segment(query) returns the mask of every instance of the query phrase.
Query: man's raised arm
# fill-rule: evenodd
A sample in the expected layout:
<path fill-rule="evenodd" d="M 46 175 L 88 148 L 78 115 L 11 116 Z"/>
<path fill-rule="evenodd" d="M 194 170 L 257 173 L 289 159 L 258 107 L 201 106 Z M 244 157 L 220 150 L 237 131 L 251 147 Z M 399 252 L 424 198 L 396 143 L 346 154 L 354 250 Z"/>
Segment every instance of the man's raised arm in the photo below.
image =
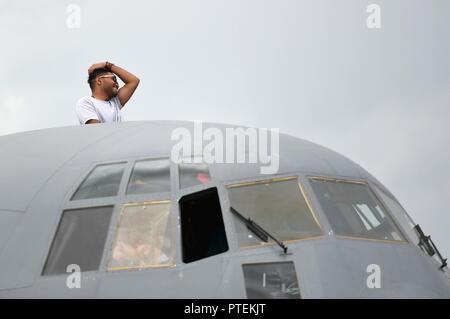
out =
<path fill-rule="evenodd" d="M 122 106 L 123 107 L 128 101 L 131 97 L 135 91 L 140 82 L 140 79 L 131 73 L 120 67 L 113 64 L 109 62 L 101 62 L 92 65 L 88 71 L 89 75 L 94 69 L 99 68 L 104 68 L 117 75 L 125 84 L 122 88 L 119 89 L 118 93 L 118 97 Z"/>
<path fill-rule="evenodd" d="M 122 88 L 119 89 L 118 93 L 118 97 L 122 106 L 126 106 L 125 105 L 134 93 L 136 89 L 140 82 L 140 79 L 131 73 L 113 64 L 109 69 L 121 79 L 125 84 Z"/>

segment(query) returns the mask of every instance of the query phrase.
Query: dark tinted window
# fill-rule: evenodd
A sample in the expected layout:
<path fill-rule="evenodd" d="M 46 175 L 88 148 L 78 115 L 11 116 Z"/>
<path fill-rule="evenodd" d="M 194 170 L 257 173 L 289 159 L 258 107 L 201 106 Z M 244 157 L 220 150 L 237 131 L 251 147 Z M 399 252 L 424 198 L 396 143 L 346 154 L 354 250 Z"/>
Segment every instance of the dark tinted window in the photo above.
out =
<path fill-rule="evenodd" d="M 71 200 L 77 200 L 95 198 L 108 197 L 117 195 L 124 170 L 125 166 L 125 162 L 116 164 L 101 165 L 96 167 L 88 176 L 80 186 L 73 196 Z"/>
<path fill-rule="evenodd" d="M 64 211 L 53 242 L 46 264 L 44 268 L 43 275 L 65 274 L 68 265 L 75 264 L 81 267 L 81 271 L 89 271 L 98 270 L 101 260 L 106 239 L 112 213 L 113 207 L 106 207 L 90 208 Z"/>
<path fill-rule="evenodd" d="M 183 262 L 187 263 L 225 252 L 228 248 L 222 214 L 218 194 L 216 188 L 211 188 L 206 190 L 184 196 L 179 200 L 181 219 L 182 244 Z"/>

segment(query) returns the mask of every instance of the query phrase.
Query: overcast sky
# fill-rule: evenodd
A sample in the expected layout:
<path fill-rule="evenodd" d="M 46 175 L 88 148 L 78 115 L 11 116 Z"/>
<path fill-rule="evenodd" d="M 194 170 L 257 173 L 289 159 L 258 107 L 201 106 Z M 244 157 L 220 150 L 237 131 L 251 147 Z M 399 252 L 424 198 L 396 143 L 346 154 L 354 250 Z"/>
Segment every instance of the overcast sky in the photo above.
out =
<path fill-rule="evenodd" d="M 450 0 L 335 1 L 235 0 L 84 1 L 0 0 L 0 135 L 50 127 L 78 125 L 74 105 L 81 96 L 90 94 L 86 80 L 88 67 L 95 62 L 109 60 L 141 78 L 141 85 L 123 112 L 126 120 L 200 120 L 258 127 L 280 128 L 281 132 L 303 138 L 333 149 L 360 164 L 389 188 L 412 216 L 435 241 L 445 256 L 450 257 L 450 168 Z M 366 24 L 368 4 L 379 3 L 381 10 L 381 29 L 369 29 Z M 67 6 L 73 2 L 81 8 L 80 29 L 67 28 Z"/>

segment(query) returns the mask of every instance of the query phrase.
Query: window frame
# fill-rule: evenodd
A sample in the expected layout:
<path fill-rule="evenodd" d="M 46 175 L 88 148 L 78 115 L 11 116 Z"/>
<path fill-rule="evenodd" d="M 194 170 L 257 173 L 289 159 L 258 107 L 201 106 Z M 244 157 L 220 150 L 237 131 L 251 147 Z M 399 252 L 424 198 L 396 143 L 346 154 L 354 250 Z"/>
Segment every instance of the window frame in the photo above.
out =
<path fill-rule="evenodd" d="M 88 276 L 91 274 L 98 274 L 103 268 L 103 262 L 105 251 L 107 247 L 108 243 L 108 239 L 110 235 L 110 227 L 113 221 L 115 212 L 115 204 L 109 204 L 90 206 L 77 207 L 73 208 L 71 207 L 60 210 L 60 214 L 58 215 L 58 219 L 50 240 L 50 242 L 46 251 L 43 262 L 40 268 L 40 277 L 45 279 L 50 278 L 63 277 L 61 276 L 67 277 L 68 273 L 45 274 L 46 267 L 47 265 L 54 247 L 58 232 L 63 221 L 64 213 L 71 211 L 79 211 L 91 209 L 107 208 L 111 208 L 111 210 L 108 227 L 106 229 L 106 233 L 105 240 L 103 244 L 103 249 L 99 260 L 98 269 L 95 270 L 81 271 L 82 276 Z"/>
<path fill-rule="evenodd" d="M 148 158 L 138 158 L 130 161 L 130 171 L 128 172 L 128 176 L 126 176 L 125 183 L 122 194 L 119 193 L 118 196 L 120 195 L 127 199 L 132 199 L 134 200 L 138 198 L 152 196 L 154 195 L 160 197 L 168 196 L 164 194 L 170 194 L 173 192 L 172 177 L 174 173 L 173 168 L 174 163 L 171 161 L 170 157 L 154 157 Z M 167 160 L 169 164 L 169 180 L 170 190 L 161 192 L 143 193 L 134 194 L 132 193 L 128 193 L 128 189 L 130 185 L 136 165 L 140 162 L 162 161 Z M 124 180 L 121 181 L 124 182 Z"/>
<path fill-rule="evenodd" d="M 306 241 L 322 239 L 326 237 L 323 224 L 312 204 L 301 181 L 302 176 L 296 175 L 289 175 L 287 176 L 282 176 L 267 178 L 251 178 L 244 181 L 236 182 L 230 182 L 224 183 L 224 187 L 227 198 L 228 210 L 230 210 L 231 204 L 229 196 L 229 189 L 263 184 L 282 182 L 294 180 L 297 180 L 297 185 L 299 188 L 299 195 L 305 202 L 306 206 L 320 230 L 320 234 L 303 238 L 288 240 L 282 242 L 285 244 L 293 244 Z M 240 245 L 239 241 L 236 237 L 235 243 L 238 250 L 245 250 L 262 248 L 277 245 L 277 243 L 271 240 L 266 243 L 260 240 L 260 244 L 250 245 Z M 233 225 L 234 233 L 237 234 L 236 227 L 236 217 L 231 215 L 231 224 Z M 272 235 L 276 237 L 276 233 Z"/>
<path fill-rule="evenodd" d="M 209 185 L 212 184 L 213 180 L 211 172 L 211 167 L 208 163 L 204 161 L 202 157 L 191 157 L 194 158 L 200 158 L 201 162 L 197 163 L 194 161 L 191 163 L 184 163 L 182 158 L 181 162 L 176 164 L 177 168 L 177 178 L 178 176 L 177 185 L 177 189 L 181 191 L 184 190 L 189 190 L 193 189 L 200 188 L 205 185 Z M 184 186 L 181 185 L 181 178 L 182 174 L 181 173 L 182 165 L 204 165 L 206 166 L 209 178 L 209 181 L 205 183 L 199 183 L 194 185 Z"/>
<path fill-rule="evenodd" d="M 323 215 L 327 222 L 334 237 L 338 239 L 343 239 L 375 242 L 384 243 L 406 244 L 410 244 L 404 230 L 403 230 L 395 217 L 384 202 L 380 199 L 378 195 L 374 190 L 369 181 L 362 179 L 358 179 L 342 177 L 337 177 L 314 175 L 305 175 L 312 193 Z M 394 225 L 400 234 L 402 238 L 401 240 L 389 240 L 355 236 L 343 235 L 337 235 L 334 231 L 333 227 L 328 218 L 323 208 L 321 203 L 313 189 L 311 182 L 311 180 L 323 181 L 332 182 L 354 184 L 366 186 L 366 187 L 371 194 L 380 205 L 383 211 Z"/>
<path fill-rule="evenodd" d="M 77 180 L 75 187 L 71 189 L 69 197 L 66 202 L 70 203 L 74 203 L 76 205 L 85 201 L 106 201 L 111 200 L 120 196 L 121 187 L 125 177 L 127 173 L 127 169 L 130 161 L 118 161 L 102 163 L 94 163 L 94 165 L 91 165 L 88 172 L 81 180 Z M 74 197 L 77 193 L 81 187 L 88 179 L 93 172 L 99 167 L 104 166 L 109 166 L 118 165 L 123 164 L 124 165 L 122 174 L 121 179 L 119 183 L 116 195 L 110 196 L 96 197 L 88 198 L 74 199 Z"/>
<path fill-rule="evenodd" d="M 113 160 L 97 161 L 88 164 L 78 165 L 83 167 L 83 171 L 88 173 L 81 174 L 75 180 L 72 186 L 67 193 L 63 202 L 58 209 L 58 214 L 56 214 L 53 222 L 53 226 L 46 245 L 43 251 L 39 271 L 39 276 L 40 280 L 46 280 L 63 276 L 67 278 L 67 274 L 43 275 L 43 272 L 63 215 L 64 211 L 69 210 L 93 208 L 108 206 L 112 206 L 112 213 L 103 252 L 102 253 L 99 269 L 94 271 L 84 271 L 80 274 L 86 278 L 95 277 L 101 275 L 113 274 L 117 272 L 108 272 L 108 262 L 112 253 L 112 246 L 114 242 L 116 233 L 116 228 L 118 224 L 121 210 L 123 206 L 130 203 L 145 202 L 169 199 L 172 203 L 169 217 L 171 225 L 171 235 L 175 240 L 176 245 L 174 258 L 175 266 L 179 264 L 180 252 L 180 248 L 176 241 L 179 240 L 174 232 L 174 230 L 178 222 L 173 203 L 176 202 L 176 196 L 180 191 L 176 184 L 178 179 L 178 166 L 168 156 L 141 156 L 129 158 L 121 158 Z M 127 196 L 126 192 L 132 173 L 135 163 L 139 161 L 154 160 L 160 160 L 163 159 L 169 159 L 170 185 L 170 191 L 161 193 L 131 194 Z M 116 164 L 125 164 L 117 195 L 107 197 L 72 200 L 71 199 L 79 188 L 93 171 L 96 167 L 106 165 L 113 165 Z"/>
<path fill-rule="evenodd" d="M 126 271 L 135 271 L 152 269 L 173 268 L 177 266 L 178 251 L 176 237 L 173 231 L 173 227 L 172 215 L 174 203 L 171 199 L 163 199 L 159 200 L 154 200 L 138 202 L 124 202 L 119 209 L 115 219 L 111 222 L 113 230 L 109 232 L 110 240 L 108 240 L 109 244 L 103 256 L 105 268 L 105 273 L 114 273 Z M 118 232 L 120 225 L 121 217 L 126 208 L 131 206 L 152 205 L 157 205 L 160 204 L 169 204 L 169 209 L 167 221 L 169 225 L 168 229 L 172 243 L 176 247 L 173 247 L 173 263 L 167 264 L 155 265 L 143 267 L 135 266 L 112 267 L 110 266 Z"/>

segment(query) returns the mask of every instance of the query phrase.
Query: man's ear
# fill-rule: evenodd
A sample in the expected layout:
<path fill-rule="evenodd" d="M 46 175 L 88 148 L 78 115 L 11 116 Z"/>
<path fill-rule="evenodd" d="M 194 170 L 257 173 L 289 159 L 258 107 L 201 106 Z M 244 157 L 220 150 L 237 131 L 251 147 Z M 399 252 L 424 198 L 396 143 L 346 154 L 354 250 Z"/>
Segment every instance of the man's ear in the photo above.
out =
<path fill-rule="evenodd" d="M 100 86 L 101 86 L 102 82 L 101 78 L 99 77 L 98 76 L 95 80 L 97 85 Z"/>

